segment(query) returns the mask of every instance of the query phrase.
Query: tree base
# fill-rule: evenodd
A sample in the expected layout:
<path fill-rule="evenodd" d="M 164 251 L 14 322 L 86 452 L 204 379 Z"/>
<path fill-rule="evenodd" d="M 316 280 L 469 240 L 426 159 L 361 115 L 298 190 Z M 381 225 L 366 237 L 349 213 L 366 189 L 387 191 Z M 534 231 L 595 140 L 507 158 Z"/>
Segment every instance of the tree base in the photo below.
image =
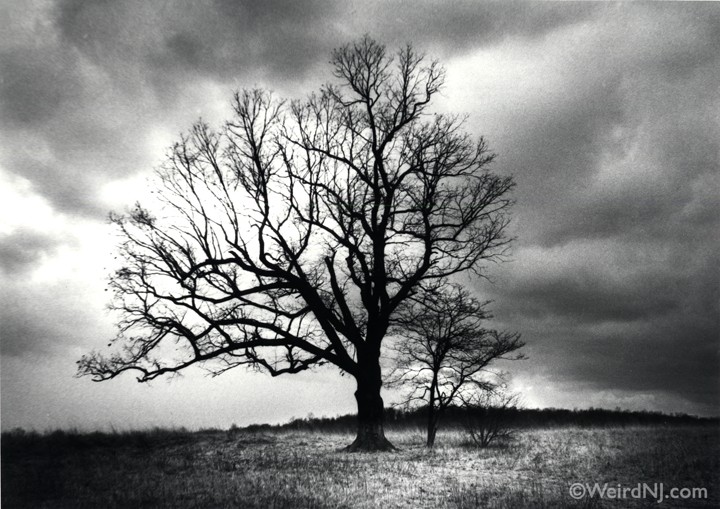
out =
<path fill-rule="evenodd" d="M 349 445 L 340 449 L 340 452 L 379 452 L 400 451 L 396 447 L 383 436 L 359 436 Z"/>
<path fill-rule="evenodd" d="M 399 449 L 390 443 L 383 432 L 368 433 L 366 429 L 362 431 L 358 434 L 353 443 L 339 450 L 341 451 L 348 452 L 368 452 L 391 451 L 399 451 Z"/>
<path fill-rule="evenodd" d="M 378 354 L 371 357 L 369 368 L 363 371 L 364 379 L 358 379 L 358 388 L 355 394 L 358 405 L 358 425 L 356 437 L 352 444 L 342 450 L 349 452 L 362 452 L 393 451 L 397 449 L 385 438 L 383 422 L 384 405 L 380 393 L 382 385 Z"/>

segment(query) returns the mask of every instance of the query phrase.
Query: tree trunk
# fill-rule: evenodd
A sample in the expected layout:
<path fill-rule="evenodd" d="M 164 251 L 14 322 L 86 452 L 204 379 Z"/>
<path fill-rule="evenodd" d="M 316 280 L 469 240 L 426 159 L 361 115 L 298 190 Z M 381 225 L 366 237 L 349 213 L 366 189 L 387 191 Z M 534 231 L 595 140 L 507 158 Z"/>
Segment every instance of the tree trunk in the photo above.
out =
<path fill-rule="evenodd" d="M 429 393 L 427 425 L 427 438 L 426 447 L 431 448 L 433 447 L 437 430 L 437 424 L 439 416 L 438 414 L 439 410 L 436 411 L 436 398 L 438 373 L 440 369 L 438 364 L 433 364 L 433 376 Z"/>
<path fill-rule="evenodd" d="M 384 436 L 384 405 L 380 392 L 382 385 L 379 362 L 375 360 L 374 367 L 372 363 L 368 368 L 361 371 L 361 375 L 357 377 L 357 388 L 355 395 L 358 407 L 358 427 L 356 440 L 344 450 L 352 452 L 361 451 L 387 451 L 396 449 Z"/>
<path fill-rule="evenodd" d="M 431 400 L 428 410 L 427 435 L 426 447 L 431 448 L 434 446 L 435 436 L 436 438 L 438 416 L 437 415 L 434 406 L 434 402 Z"/>

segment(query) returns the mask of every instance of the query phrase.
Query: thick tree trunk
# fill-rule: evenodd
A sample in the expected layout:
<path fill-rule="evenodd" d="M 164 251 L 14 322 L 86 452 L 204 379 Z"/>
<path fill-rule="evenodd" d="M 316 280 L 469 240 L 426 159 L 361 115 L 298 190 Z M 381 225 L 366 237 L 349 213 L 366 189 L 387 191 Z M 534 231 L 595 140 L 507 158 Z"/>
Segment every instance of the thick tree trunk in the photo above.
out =
<path fill-rule="evenodd" d="M 384 404 L 380 393 L 382 385 L 379 362 L 374 366 L 368 366 L 357 379 L 357 390 L 355 394 L 358 407 L 358 427 L 356 440 L 344 450 L 352 452 L 359 451 L 387 451 L 396 449 L 384 436 Z"/>

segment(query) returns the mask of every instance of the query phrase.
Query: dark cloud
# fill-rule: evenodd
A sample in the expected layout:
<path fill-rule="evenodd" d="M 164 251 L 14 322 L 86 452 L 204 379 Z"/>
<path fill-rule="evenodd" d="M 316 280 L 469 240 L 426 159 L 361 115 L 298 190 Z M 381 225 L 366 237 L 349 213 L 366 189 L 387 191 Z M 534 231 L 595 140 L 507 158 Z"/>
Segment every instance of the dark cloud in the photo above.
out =
<path fill-rule="evenodd" d="M 717 347 L 718 325 L 689 317 L 669 315 L 651 322 L 610 322 L 591 327 L 579 327 L 570 321 L 556 320 L 552 323 L 537 324 L 532 332 L 536 342 L 528 347 L 533 370 L 542 373 L 547 379 L 560 384 L 569 382 L 577 384 L 578 390 L 627 392 L 665 394 L 677 399 L 688 401 L 697 411 L 707 415 L 715 414 L 720 398 L 720 387 L 718 383 L 720 358 Z"/>
<path fill-rule="evenodd" d="M 0 352 L 4 356 L 19 356 L 31 353 L 48 353 L 45 345 L 53 339 L 57 340 L 57 324 L 37 320 L 38 309 L 29 303 L 23 303 L 25 306 L 12 305 L 8 306 L 6 302 L 0 314 L 2 321 L 2 329 L 0 345 Z"/>
<path fill-rule="evenodd" d="M 705 414 L 714 414 L 720 399 L 720 257 L 717 242 L 710 238 L 686 244 L 672 238 L 646 243 L 607 239 L 577 240 L 565 246 L 522 248 L 516 253 L 517 261 L 497 269 L 497 285 L 480 290 L 495 300 L 493 306 L 501 325 L 522 331 L 528 344 L 530 359 L 528 368 L 555 384 L 576 383 L 578 390 L 660 392 L 691 403 L 689 407 Z"/>
<path fill-rule="evenodd" d="M 107 321 L 108 316 L 104 308 L 103 293 L 97 281 L 88 281 L 79 276 L 69 282 L 54 274 L 50 274 L 45 277 L 45 281 L 27 281 L 6 279 L 2 287 L 0 314 L 0 351 L 3 356 L 24 356 L 35 355 L 52 356 L 81 346 L 84 348 L 97 347 L 97 341 L 111 336 L 111 326 Z M 24 273 L 19 277 L 28 277 Z"/>
<path fill-rule="evenodd" d="M 74 46 L 94 62 L 120 64 L 117 74 L 132 70 L 139 71 L 161 96 L 176 91 L 199 77 L 203 79 L 259 81 L 267 73 L 275 80 L 290 81 L 311 71 L 318 60 L 327 60 L 327 52 L 338 40 L 335 20 L 338 10 L 334 2 L 249 2 L 211 1 L 186 4 L 132 2 L 120 4 L 100 0 L 96 2 L 64 1 L 57 5 L 57 28 L 66 44 Z"/>
<path fill-rule="evenodd" d="M 665 291 L 669 282 L 663 273 L 660 278 L 635 276 L 622 282 L 614 281 L 605 273 L 590 272 L 590 266 L 576 273 L 565 273 L 558 275 L 541 274 L 541 279 L 528 279 L 521 289 L 514 288 L 518 293 L 509 292 L 509 296 L 514 304 L 514 308 L 524 315 L 571 317 L 579 322 L 594 322 L 607 319 L 627 321 L 653 317 L 662 314 L 677 311 L 679 296 Z"/>
<path fill-rule="evenodd" d="M 691 65 L 685 62 L 686 75 L 674 74 L 671 79 L 655 71 L 656 63 L 667 58 L 662 47 L 655 52 L 648 52 L 640 62 L 628 55 L 620 54 L 602 69 L 604 81 L 594 80 L 592 70 L 588 79 L 573 83 L 560 109 L 555 109 L 549 117 L 534 117 L 529 129 L 524 129 L 518 134 L 524 150 L 507 149 L 508 166 L 520 169 L 518 191 L 519 217 L 522 222 L 520 237 L 527 241 L 549 246 L 580 237 L 610 237 L 620 234 L 643 234 L 651 230 L 661 237 L 667 235 L 667 224 L 682 230 L 687 227 L 684 208 L 698 197 L 696 183 L 716 174 L 719 165 L 720 129 L 713 105 L 716 100 L 716 84 L 720 78 L 720 58 L 716 52 L 712 63 L 704 55 L 694 60 L 692 71 L 688 71 Z M 718 210 L 716 203 L 706 203 L 705 217 Z M 692 36 L 671 46 L 692 47 Z"/>
<path fill-rule="evenodd" d="M 204 61 L 211 57 L 210 50 L 199 38 L 192 34 L 184 33 L 179 33 L 167 38 L 165 45 L 165 49 L 170 56 L 167 58 L 160 57 L 157 61 L 162 62 L 168 60 L 177 62 L 180 66 L 189 68 L 194 70 L 202 67 Z"/>
<path fill-rule="evenodd" d="M 72 74 L 64 72 L 64 59 L 58 61 L 54 56 L 35 49 L 22 48 L 4 55 L 0 61 L 0 72 L 4 78 L 0 81 L 1 112 L 5 121 L 22 126 L 36 124 L 47 121 L 56 114 L 64 102 L 78 98 L 77 90 L 78 82 Z"/>
<path fill-rule="evenodd" d="M 31 270 L 45 257 L 52 255 L 61 243 L 60 239 L 31 231 L 23 230 L 18 230 L 10 234 L 0 237 L 0 267 L 6 274 L 17 277 L 23 276 L 26 271 Z"/>
<path fill-rule="evenodd" d="M 557 385 L 575 383 L 579 394 L 595 391 L 657 393 L 661 411 L 674 411 L 661 403 L 672 395 L 674 401 L 685 401 L 690 409 L 707 415 L 714 414 L 720 399 L 720 351 L 718 344 L 720 334 L 720 251 L 711 247 L 718 243 L 706 239 L 705 245 L 684 246 L 666 241 L 653 244 L 628 244 L 607 239 L 550 248 L 534 247 L 528 252 L 517 252 L 519 261 L 497 271 L 499 278 L 497 286 L 482 289 L 496 300 L 493 305 L 500 324 L 522 331 L 528 344 L 528 370 Z"/>

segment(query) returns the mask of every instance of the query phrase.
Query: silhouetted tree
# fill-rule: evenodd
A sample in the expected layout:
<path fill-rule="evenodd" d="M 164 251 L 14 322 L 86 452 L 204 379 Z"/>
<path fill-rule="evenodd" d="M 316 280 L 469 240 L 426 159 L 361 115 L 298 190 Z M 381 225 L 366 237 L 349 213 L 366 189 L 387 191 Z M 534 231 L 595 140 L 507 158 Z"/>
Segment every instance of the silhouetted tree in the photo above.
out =
<path fill-rule="evenodd" d="M 464 421 L 465 428 L 473 444 L 482 448 L 488 447 L 496 440 L 507 440 L 512 438 L 516 430 L 513 424 L 513 411 L 518 408 L 519 394 L 508 393 L 504 385 L 499 385 L 493 389 L 479 392 L 472 395 L 463 401 L 463 406 L 465 410 Z"/>
<path fill-rule="evenodd" d="M 524 346 L 518 333 L 501 332 L 486 328 L 485 323 L 492 317 L 486 309 L 488 304 L 472 297 L 469 291 L 459 285 L 442 283 L 424 290 L 409 298 L 400 306 L 397 314 L 393 319 L 393 331 L 398 333 L 393 348 L 396 352 L 395 363 L 389 379 L 392 384 L 410 387 L 404 402 L 408 404 L 419 403 L 427 405 L 427 447 L 433 447 L 441 417 L 449 406 L 477 400 L 481 395 L 497 391 L 495 373 L 489 372 L 489 367 L 495 360 L 524 358 L 519 353 L 509 356 Z"/>
<path fill-rule="evenodd" d="M 461 117 L 428 113 L 429 102 L 443 84 L 444 70 L 407 46 L 391 57 L 384 46 L 367 37 L 334 51 L 331 64 L 338 83 L 325 86 L 304 101 L 284 102 L 261 90 L 237 92 L 234 97 L 234 117 L 217 131 L 200 122 L 172 148 L 166 163 L 159 169 L 158 213 L 138 205 L 126 216 L 112 216 L 124 239 L 120 249 L 125 264 L 111 276 L 116 308 L 123 314 L 116 340 L 122 352 L 109 355 L 90 354 L 79 360 L 79 373 L 104 381 L 132 369 L 142 382 L 201 363 L 216 374 L 241 365 L 264 370 L 273 375 L 296 373 L 321 364 L 332 364 L 357 380 L 358 434 L 349 450 L 392 449 L 383 432 L 381 348 L 396 310 L 422 283 L 469 271 L 480 273 L 483 261 L 500 256 L 509 241 L 505 234 L 512 179 L 491 173 L 489 166 L 493 158 L 482 138 L 474 142 L 463 130 Z"/>

